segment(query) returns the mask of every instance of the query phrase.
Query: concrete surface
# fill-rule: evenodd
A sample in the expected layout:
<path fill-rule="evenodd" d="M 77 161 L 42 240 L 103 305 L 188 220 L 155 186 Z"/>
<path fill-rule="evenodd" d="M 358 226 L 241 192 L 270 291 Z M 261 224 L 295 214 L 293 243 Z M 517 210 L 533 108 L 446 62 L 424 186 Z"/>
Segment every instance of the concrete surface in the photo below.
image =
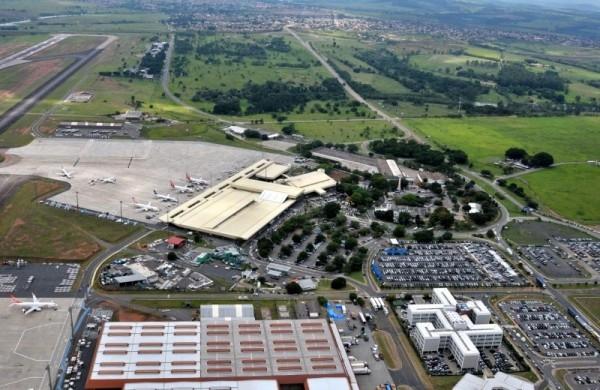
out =
<path fill-rule="evenodd" d="M 54 196 L 52 200 L 76 206 L 78 197 L 80 207 L 120 216 L 120 201 L 122 201 L 123 217 L 149 222 L 157 222 L 156 213 L 149 214 L 136 210 L 133 204 L 132 196 L 140 203 L 151 201 L 153 206 L 159 207 L 161 214 L 172 207 L 174 203 L 165 203 L 153 198 L 153 189 L 157 189 L 160 193 L 170 193 L 182 202 L 196 194 L 179 194 L 171 189 L 168 181 L 172 180 L 178 185 L 184 185 L 186 171 L 195 177 L 201 177 L 213 184 L 231 175 L 262 158 L 267 158 L 286 164 L 293 162 L 291 157 L 208 143 L 192 142 L 137 140 L 59 139 L 37 139 L 27 146 L 7 150 L 7 162 L 0 166 L 0 174 L 36 175 L 69 182 L 71 186 L 70 190 Z M 117 178 L 116 184 L 100 183 L 90 184 L 90 180 L 112 176 Z M 73 179 L 67 179 L 60 176 L 61 166 L 73 174 Z"/>
<path fill-rule="evenodd" d="M 45 366 L 50 365 L 53 384 L 57 372 L 58 364 L 64 354 L 64 349 L 70 333 L 70 323 L 68 311 L 69 306 L 75 304 L 77 300 L 64 298 L 53 300 L 60 305 L 58 310 L 44 310 L 40 312 L 34 312 L 26 316 L 17 308 L 9 307 L 10 299 L 0 299 L 0 321 L 2 328 L 0 335 L 0 388 L 10 390 L 48 389 L 48 378 Z M 73 317 L 77 318 L 78 310 L 73 310 Z"/>

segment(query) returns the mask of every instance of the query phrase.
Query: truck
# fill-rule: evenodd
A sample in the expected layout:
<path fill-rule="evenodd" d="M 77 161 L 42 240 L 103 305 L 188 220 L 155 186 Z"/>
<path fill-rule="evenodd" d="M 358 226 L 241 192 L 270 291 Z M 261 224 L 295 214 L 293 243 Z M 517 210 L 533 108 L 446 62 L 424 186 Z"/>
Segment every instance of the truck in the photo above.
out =
<path fill-rule="evenodd" d="M 358 314 L 359 314 L 359 317 L 362 324 L 366 324 L 366 319 L 363 313 L 362 312 L 361 310 Z"/>
<path fill-rule="evenodd" d="M 544 278 L 543 278 L 540 276 L 539 276 L 535 278 L 536 284 L 541 288 L 546 288 L 546 284 Z"/>
<path fill-rule="evenodd" d="M 379 310 L 380 309 L 379 304 L 376 298 L 372 297 L 370 297 L 369 300 L 371 304 L 371 305 L 375 311 Z"/>
<path fill-rule="evenodd" d="M 353 368 L 353 373 L 356 375 L 366 375 L 371 374 L 371 370 L 367 367 L 362 367 L 364 368 Z"/>
<path fill-rule="evenodd" d="M 364 361 L 353 361 L 355 362 L 351 362 L 351 366 L 353 370 L 359 368 L 363 368 L 368 367 L 368 364 Z"/>

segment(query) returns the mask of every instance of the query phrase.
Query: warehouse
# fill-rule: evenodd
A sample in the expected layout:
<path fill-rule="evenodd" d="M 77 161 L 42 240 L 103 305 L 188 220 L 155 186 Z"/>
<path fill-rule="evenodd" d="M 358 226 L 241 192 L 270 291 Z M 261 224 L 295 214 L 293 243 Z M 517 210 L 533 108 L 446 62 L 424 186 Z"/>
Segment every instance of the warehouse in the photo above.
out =
<path fill-rule="evenodd" d="M 301 386 L 308 384 L 308 389 L 325 389 L 327 384 L 336 386 L 337 390 L 359 390 L 338 331 L 324 320 L 305 319 L 301 320 L 272 320 L 268 321 L 244 320 L 221 321 L 217 320 L 204 320 L 197 322 L 108 322 L 104 324 L 94 356 L 85 389 L 112 389 L 116 388 L 137 389 L 177 388 L 176 383 L 193 382 L 202 388 L 227 381 L 236 383 L 241 388 L 256 389 L 252 382 L 260 381 L 260 389 L 275 389 L 284 384 Z"/>
<path fill-rule="evenodd" d="M 233 320 L 255 320 L 254 312 L 254 308 L 252 304 L 207 304 L 200 306 L 200 320 L 206 320 L 210 319 L 217 320 L 224 320 L 228 321 Z"/>
<path fill-rule="evenodd" d="M 282 176 L 287 168 L 268 160 L 263 159 L 216 185 L 209 188 L 201 194 L 175 208 L 159 218 L 164 222 L 183 228 L 226 238 L 247 240 L 295 203 L 297 199 L 303 195 L 315 193 L 321 195 L 329 188 L 335 186 L 336 182 L 321 170 L 291 177 Z M 278 179 L 274 181 L 259 180 L 262 178 Z"/>

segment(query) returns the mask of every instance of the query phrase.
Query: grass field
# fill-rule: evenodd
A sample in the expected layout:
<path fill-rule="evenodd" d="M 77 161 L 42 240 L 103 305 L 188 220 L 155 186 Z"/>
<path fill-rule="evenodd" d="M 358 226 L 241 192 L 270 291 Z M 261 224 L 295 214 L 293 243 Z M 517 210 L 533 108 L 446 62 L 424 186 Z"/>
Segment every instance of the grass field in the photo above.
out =
<path fill-rule="evenodd" d="M 158 33 L 167 31 L 167 26 L 160 21 L 166 18 L 166 15 L 158 13 L 146 13 L 115 9 L 110 11 L 105 9 L 100 11 L 100 13 L 93 13 L 82 15 L 72 15 L 44 20 L 39 20 L 24 26 L 40 32 L 100 33 L 104 34 L 127 33 Z"/>
<path fill-rule="evenodd" d="M 96 47 L 106 39 L 105 37 L 97 36 L 71 36 L 41 51 L 30 57 L 31 58 L 42 58 L 48 56 L 54 56 L 74 54 L 90 50 Z"/>
<path fill-rule="evenodd" d="M 324 142 L 341 143 L 349 143 L 372 139 L 400 136 L 401 132 L 394 130 L 386 121 L 380 120 L 322 120 L 324 121 L 304 122 L 294 122 L 297 132 L 307 138 L 320 140 Z M 260 125 L 265 129 L 280 130 L 282 126 L 281 124 L 269 124 Z"/>
<path fill-rule="evenodd" d="M 554 223 L 538 221 L 527 221 L 519 222 L 511 221 L 502 232 L 503 237 L 513 242 L 518 245 L 541 245 L 546 244 L 548 239 L 554 236 L 559 236 L 567 238 L 584 238 L 589 237 L 584 233 L 570 227 Z"/>
<path fill-rule="evenodd" d="M 84 215 L 73 211 L 67 211 L 49 207 L 36 202 L 40 197 L 62 190 L 64 185 L 59 182 L 40 179 L 36 179 L 25 183 L 15 192 L 11 198 L 5 201 L 0 209 L 0 251 L 4 256 L 60 260 L 84 261 L 103 248 L 97 239 L 109 242 L 117 242 L 140 228 L 119 224 Z"/>
<path fill-rule="evenodd" d="M 28 34 L 19 34 L 3 32 L 4 33 L 0 33 L 0 58 L 3 58 L 47 39 L 50 36 L 47 34 L 36 34 L 32 33 Z"/>
<path fill-rule="evenodd" d="M 569 219 L 592 225 L 600 224 L 600 179 L 600 167 L 587 164 L 579 164 L 575 165 L 564 165 L 524 175 L 510 180 L 525 189 L 525 192 L 541 203 L 545 208 Z"/>
<path fill-rule="evenodd" d="M 2 113 L 17 103 L 51 78 L 71 63 L 74 60 L 67 58 L 60 59 L 60 58 L 43 61 L 33 62 L 7 68 L 0 70 L 0 113 Z"/>
<path fill-rule="evenodd" d="M 503 117 L 499 118 L 474 118 L 452 119 L 445 118 L 417 119 L 406 119 L 408 124 L 439 146 L 462 149 L 468 154 L 475 170 L 488 169 L 497 174 L 501 173 L 500 169 L 493 163 L 503 158 L 505 150 L 511 147 L 525 148 L 531 155 L 544 150 L 554 155 L 555 162 L 584 162 L 597 159 L 600 148 L 600 117 L 571 117 L 525 118 Z M 545 207 L 565 217 L 589 224 L 600 224 L 600 204 L 597 196 L 600 184 L 600 169 L 584 164 L 559 166 L 548 170 L 531 173 L 512 180 L 525 187 L 525 192 L 536 199 Z"/>
<path fill-rule="evenodd" d="M 600 296 L 572 296 L 569 298 L 577 307 L 577 308 L 584 312 L 585 315 L 597 325 L 595 326 L 600 326 Z"/>

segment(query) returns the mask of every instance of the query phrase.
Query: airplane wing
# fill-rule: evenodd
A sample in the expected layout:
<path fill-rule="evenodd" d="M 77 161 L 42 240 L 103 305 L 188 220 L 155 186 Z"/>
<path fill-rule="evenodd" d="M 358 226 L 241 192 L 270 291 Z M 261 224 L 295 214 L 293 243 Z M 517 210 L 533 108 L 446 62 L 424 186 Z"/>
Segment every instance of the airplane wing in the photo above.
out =
<path fill-rule="evenodd" d="M 24 313 L 24 315 L 27 315 L 36 310 L 36 306 L 32 306 L 28 308 Z"/>

